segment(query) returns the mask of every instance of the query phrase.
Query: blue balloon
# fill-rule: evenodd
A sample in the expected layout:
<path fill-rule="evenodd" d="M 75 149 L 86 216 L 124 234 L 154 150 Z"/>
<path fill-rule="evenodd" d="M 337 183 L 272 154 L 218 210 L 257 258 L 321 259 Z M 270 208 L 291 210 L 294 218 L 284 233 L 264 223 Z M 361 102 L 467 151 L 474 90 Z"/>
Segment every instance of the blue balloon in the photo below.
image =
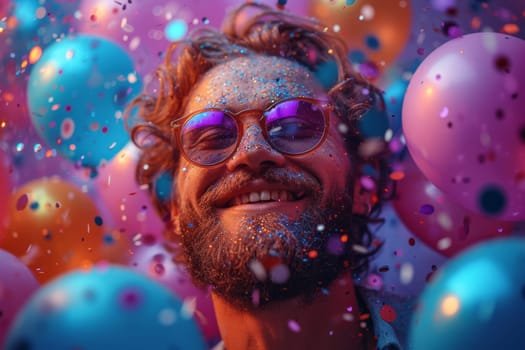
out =
<path fill-rule="evenodd" d="M 158 175 L 155 180 L 154 185 L 155 194 L 164 202 L 167 203 L 171 199 L 173 184 L 173 176 L 169 172 L 165 171 Z"/>
<path fill-rule="evenodd" d="M 487 241 L 472 247 L 450 260 L 439 270 L 421 295 L 410 327 L 409 340 L 411 350 L 459 350 L 470 349 L 483 350 L 506 349 L 525 349 L 525 338 L 522 334 L 525 322 L 525 238 L 513 237 Z"/>
<path fill-rule="evenodd" d="M 37 290 L 17 315 L 6 337 L 5 350 L 25 349 L 38 350 L 63 350 L 80 349 L 87 350 L 124 349 L 128 350 L 163 349 L 181 350 L 186 349 L 207 349 L 203 337 L 189 307 L 163 286 L 143 275 L 126 268 L 112 265 L 94 267 L 91 271 L 74 271 L 57 278 Z"/>
<path fill-rule="evenodd" d="M 60 154 L 84 167 L 95 168 L 103 161 L 108 161 L 118 153 L 130 140 L 123 118 L 123 112 L 126 106 L 142 89 L 141 81 L 134 68 L 133 61 L 124 49 L 113 42 L 104 38 L 88 35 L 79 35 L 66 38 L 47 47 L 42 56 L 32 70 L 28 83 L 28 104 L 34 126 L 41 137 Z"/>

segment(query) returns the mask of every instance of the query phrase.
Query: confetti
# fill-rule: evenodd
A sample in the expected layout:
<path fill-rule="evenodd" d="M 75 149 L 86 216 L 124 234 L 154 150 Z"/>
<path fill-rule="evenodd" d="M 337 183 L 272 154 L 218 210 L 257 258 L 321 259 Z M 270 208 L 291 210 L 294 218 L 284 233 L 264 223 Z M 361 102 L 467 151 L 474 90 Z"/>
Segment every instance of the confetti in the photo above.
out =
<path fill-rule="evenodd" d="M 297 333 L 301 332 L 301 328 L 298 322 L 294 320 L 289 320 L 288 323 L 288 327 L 292 332 Z"/>
<path fill-rule="evenodd" d="M 388 305 L 383 305 L 379 311 L 379 314 L 382 319 L 387 322 L 390 323 L 395 321 L 397 317 L 397 314 L 395 310 L 392 306 Z"/>

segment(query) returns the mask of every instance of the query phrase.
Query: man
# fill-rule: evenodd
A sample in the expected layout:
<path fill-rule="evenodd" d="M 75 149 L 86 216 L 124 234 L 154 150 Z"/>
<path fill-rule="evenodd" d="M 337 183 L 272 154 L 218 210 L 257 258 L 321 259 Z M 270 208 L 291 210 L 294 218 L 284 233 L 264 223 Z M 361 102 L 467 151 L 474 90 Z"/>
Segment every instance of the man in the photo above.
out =
<path fill-rule="evenodd" d="M 357 128 L 359 116 L 382 101 L 376 89 L 352 73 L 345 45 L 318 23 L 261 5 L 243 4 L 226 21 L 222 32 L 209 29 L 196 31 L 170 48 L 165 63 L 159 70 L 159 85 L 136 100 L 131 108 L 138 108 L 144 123 L 135 127 L 131 135 L 144 152 L 136 170 L 139 182 L 150 184 L 156 207 L 169 218 L 167 238 L 180 243 L 180 254 L 196 283 L 211 287 L 216 314 L 223 342 L 217 347 L 229 349 L 400 349 L 391 327 L 376 316 L 381 305 L 374 294 L 354 287 L 354 281 L 366 269 L 369 256 L 377 249 L 368 227 L 386 189 L 378 140 L 365 142 Z M 156 179 L 167 173 L 173 176 L 173 195 L 167 200 L 155 191 Z M 329 77 L 335 66 L 337 76 Z"/>

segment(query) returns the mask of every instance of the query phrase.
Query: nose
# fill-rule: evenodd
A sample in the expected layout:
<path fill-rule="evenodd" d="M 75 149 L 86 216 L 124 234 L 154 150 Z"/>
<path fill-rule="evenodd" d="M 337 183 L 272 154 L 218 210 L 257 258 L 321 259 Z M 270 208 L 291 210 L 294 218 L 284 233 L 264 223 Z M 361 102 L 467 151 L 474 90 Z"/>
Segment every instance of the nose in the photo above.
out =
<path fill-rule="evenodd" d="M 283 167 L 286 161 L 285 156 L 273 148 L 264 137 L 263 132 L 259 124 L 255 120 L 248 125 L 245 124 L 243 135 L 238 147 L 233 155 L 227 162 L 226 166 L 229 171 L 233 171 L 239 168 L 246 168 L 256 173 L 268 167 Z"/>

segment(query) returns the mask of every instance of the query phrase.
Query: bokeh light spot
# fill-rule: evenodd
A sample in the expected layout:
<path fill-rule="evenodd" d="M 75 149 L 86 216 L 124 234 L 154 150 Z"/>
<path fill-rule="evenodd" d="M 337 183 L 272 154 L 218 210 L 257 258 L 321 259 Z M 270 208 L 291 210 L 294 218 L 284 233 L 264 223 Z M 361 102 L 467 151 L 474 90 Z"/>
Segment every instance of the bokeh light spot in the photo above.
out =
<path fill-rule="evenodd" d="M 182 20 L 178 19 L 177 19 L 168 23 L 165 29 L 165 34 L 166 38 L 170 41 L 175 41 L 180 39 L 184 37 L 184 36 L 187 32 L 188 28 L 186 22 Z"/>
<path fill-rule="evenodd" d="M 445 297 L 441 303 L 441 311 L 444 316 L 450 317 L 455 315 L 458 311 L 460 307 L 460 303 L 458 298 L 454 295 L 449 295 Z"/>

